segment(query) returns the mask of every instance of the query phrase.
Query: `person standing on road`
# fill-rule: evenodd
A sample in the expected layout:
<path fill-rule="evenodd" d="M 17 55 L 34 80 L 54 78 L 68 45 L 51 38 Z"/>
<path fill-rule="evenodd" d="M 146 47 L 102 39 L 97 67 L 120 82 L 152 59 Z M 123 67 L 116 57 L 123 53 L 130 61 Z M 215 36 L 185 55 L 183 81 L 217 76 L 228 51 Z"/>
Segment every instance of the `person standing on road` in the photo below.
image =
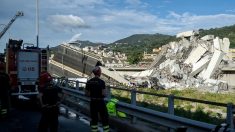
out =
<path fill-rule="evenodd" d="M 8 113 L 9 109 L 9 97 L 10 83 L 10 79 L 8 75 L 5 71 L 5 63 L 0 61 L 0 85 L 1 83 L 0 88 L 0 117 L 3 118 L 1 117 L 6 117 Z"/>
<path fill-rule="evenodd" d="M 59 108 L 59 104 L 60 100 L 59 95 L 61 93 L 61 89 L 58 88 L 53 85 L 53 83 L 51 75 L 47 72 L 43 72 L 40 76 L 40 86 L 41 86 L 39 90 L 40 91 L 39 95 L 39 99 L 41 104 L 42 111 L 42 115 L 39 123 L 39 127 L 38 131 L 41 132 L 47 132 L 49 128 L 50 130 L 50 132 L 57 132 L 58 130 L 58 124 Z"/>
<path fill-rule="evenodd" d="M 109 132 L 109 119 L 107 109 L 104 100 L 105 95 L 106 97 L 106 92 L 105 83 L 101 78 L 100 80 L 101 72 L 101 68 L 98 66 L 96 66 L 92 71 L 95 76 L 92 79 L 88 80 L 86 86 L 85 90 L 85 94 L 90 97 L 91 100 L 90 105 L 90 109 L 91 121 L 90 123 L 92 132 L 98 132 L 98 115 L 99 113 L 102 121 L 103 129 L 104 132 Z"/>

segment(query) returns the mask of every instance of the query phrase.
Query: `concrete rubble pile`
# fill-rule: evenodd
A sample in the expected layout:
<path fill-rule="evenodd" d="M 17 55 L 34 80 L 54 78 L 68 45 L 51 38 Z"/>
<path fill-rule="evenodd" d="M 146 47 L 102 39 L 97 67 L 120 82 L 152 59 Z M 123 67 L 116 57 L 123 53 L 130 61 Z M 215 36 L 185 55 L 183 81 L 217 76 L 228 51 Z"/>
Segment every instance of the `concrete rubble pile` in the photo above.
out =
<path fill-rule="evenodd" d="M 228 38 L 221 39 L 212 35 L 207 35 L 199 39 L 199 33 L 196 31 L 190 31 L 177 34 L 177 38 L 182 38 L 177 42 L 171 42 L 161 48 L 166 50 L 162 50 L 158 57 L 159 62 L 154 61 L 155 65 L 150 69 L 154 69 L 152 73 L 149 77 L 153 85 L 162 88 L 166 89 L 171 88 L 205 88 L 211 91 L 218 91 L 218 89 L 227 89 L 228 86 L 226 82 L 218 79 L 221 74 L 221 70 L 225 63 L 228 63 L 228 59 L 227 55 L 229 50 L 230 43 Z M 159 59 L 159 57 L 163 58 L 165 59 Z"/>

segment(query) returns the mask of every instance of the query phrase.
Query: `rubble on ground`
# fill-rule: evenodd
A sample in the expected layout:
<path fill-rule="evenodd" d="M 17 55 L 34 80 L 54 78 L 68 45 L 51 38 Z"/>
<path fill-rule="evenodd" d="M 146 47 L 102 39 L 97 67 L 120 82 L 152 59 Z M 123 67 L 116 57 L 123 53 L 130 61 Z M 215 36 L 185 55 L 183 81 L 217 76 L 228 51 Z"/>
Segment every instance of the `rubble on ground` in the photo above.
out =
<path fill-rule="evenodd" d="M 162 45 L 162 50 L 157 57 L 153 63 L 150 68 L 152 70 L 150 76 L 149 71 L 147 76 L 145 77 L 151 80 L 152 86 L 157 86 L 158 88 L 162 88 L 166 89 L 171 88 L 204 88 L 209 89 L 216 92 L 219 89 L 225 89 L 228 87 L 227 82 L 218 79 L 221 74 L 221 70 L 226 62 L 227 64 L 229 60 L 227 56 L 229 49 L 230 43 L 228 38 L 221 39 L 218 37 L 214 37 L 214 35 L 207 35 L 201 38 L 200 39 L 199 35 L 197 31 L 190 31 L 177 34 L 177 37 L 182 38 L 176 42 L 171 42 L 163 46 Z"/>

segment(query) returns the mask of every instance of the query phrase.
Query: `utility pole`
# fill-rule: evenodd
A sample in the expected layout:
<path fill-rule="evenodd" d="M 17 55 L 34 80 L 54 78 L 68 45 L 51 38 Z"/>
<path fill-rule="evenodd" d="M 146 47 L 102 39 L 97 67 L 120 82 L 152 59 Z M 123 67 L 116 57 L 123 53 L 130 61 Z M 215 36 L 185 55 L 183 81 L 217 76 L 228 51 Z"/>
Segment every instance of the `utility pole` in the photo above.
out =
<path fill-rule="evenodd" d="M 39 46 L 39 0 L 36 0 L 36 42 L 38 48 Z"/>

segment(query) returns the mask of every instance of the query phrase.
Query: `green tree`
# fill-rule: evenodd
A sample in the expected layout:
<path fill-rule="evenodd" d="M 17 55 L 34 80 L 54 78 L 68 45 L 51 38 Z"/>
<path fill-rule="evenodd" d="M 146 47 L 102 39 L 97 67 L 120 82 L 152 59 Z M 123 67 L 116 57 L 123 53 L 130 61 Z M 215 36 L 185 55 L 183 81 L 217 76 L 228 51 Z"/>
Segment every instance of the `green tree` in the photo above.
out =
<path fill-rule="evenodd" d="M 139 52 L 132 52 L 132 54 L 131 52 L 129 56 L 128 54 L 128 62 L 131 64 L 137 64 L 142 60 L 143 56 L 143 54 Z"/>

